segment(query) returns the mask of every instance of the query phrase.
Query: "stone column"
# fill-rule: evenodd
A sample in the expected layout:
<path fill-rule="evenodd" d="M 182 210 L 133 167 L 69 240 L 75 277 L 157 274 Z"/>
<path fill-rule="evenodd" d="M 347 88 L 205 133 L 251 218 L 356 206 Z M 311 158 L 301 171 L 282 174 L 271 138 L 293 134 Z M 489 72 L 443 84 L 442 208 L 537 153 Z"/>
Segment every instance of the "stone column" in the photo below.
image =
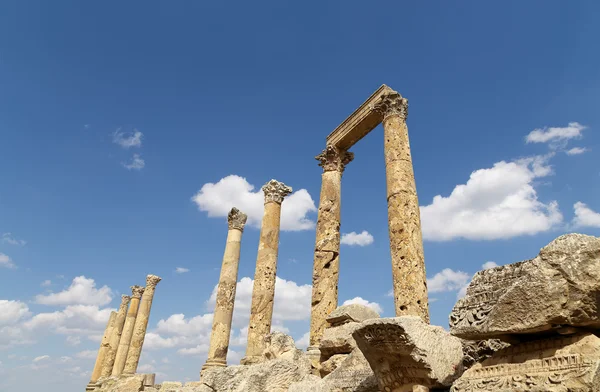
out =
<path fill-rule="evenodd" d="M 101 343 L 97 356 L 88 387 L 95 383 L 101 375 L 103 365 L 110 338 L 117 314 L 118 313 L 113 311 L 110 315 Z"/>
<path fill-rule="evenodd" d="M 354 157 L 353 153 L 340 150 L 332 146 L 327 146 L 323 152 L 315 157 L 323 169 L 321 190 L 316 229 L 316 238 L 313 269 L 310 333 L 310 344 L 307 350 L 318 359 L 319 355 L 319 345 L 325 328 L 327 324 L 326 317 L 337 308 L 338 298 L 339 257 L 340 245 L 340 214 L 341 192 L 341 178 L 346 165 L 352 161 Z"/>
<path fill-rule="evenodd" d="M 121 303 L 117 313 L 111 335 L 109 339 L 109 343 L 101 373 L 101 377 L 108 377 L 111 375 L 116 356 L 117 351 L 121 337 L 126 317 L 127 307 L 130 301 L 131 297 L 126 295 L 122 295 Z"/>
<path fill-rule="evenodd" d="M 205 369 L 211 367 L 225 367 L 230 337 L 232 319 L 233 315 L 241 245 L 241 239 L 244 227 L 247 220 L 247 216 L 236 208 L 232 208 L 228 215 L 228 225 L 229 229 L 223 258 L 219 281 L 211 335 L 207 361 L 203 367 L 201 373 Z"/>
<path fill-rule="evenodd" d="M 293 189 L 275 180 L 271 180 L 262 187 L 265 197 L 264 212 L 261 229 L 252 296 L 251 312 L 248 333 L 248 339 L 246 351 L 246 355 L 240 363 L 245 364 L 255 363 L 260 360 L 264 346 L 264 337 L 270 333 L 273 311 L 279 239 L 280 225 L 281 205 L 285 197 L 291 193 Z"/>
<path fill-rule="evenodd" d="M 112 376 L 118 376 L 122 374 L 127 356 L 133 332 L 135 322 L 141 297 L 144 291 L 143 287 L 135 285 L 131 287 L 132 292 L 131 299 L 118 347 L 116 354 L 115 361 L 112 370 Z"/>
<path fill-rule="evenodd" d="M 128 374 L 135 374 L 137 369 L 147 328 L 151 307 L 156 285 L 160 282 L 161 278 L 155 275 L 148 275 L 146 279 L 146 285 L 139 307 L 133 330 L 133 333 L 123 373 Z"/>
<path fill-rule="evenodd" d="M 425 321 L 429 322 L 427 287 L 419 208 L 406 122 L 408 111 L 408 101 L 395 91 L 384 96 L 375 108 L 382 114 L 384 131 L 384 151 L 386 168 L 389 233 L 392 265 L 392 273 L 396 316 L 414 315 L 419 316 Z"/>

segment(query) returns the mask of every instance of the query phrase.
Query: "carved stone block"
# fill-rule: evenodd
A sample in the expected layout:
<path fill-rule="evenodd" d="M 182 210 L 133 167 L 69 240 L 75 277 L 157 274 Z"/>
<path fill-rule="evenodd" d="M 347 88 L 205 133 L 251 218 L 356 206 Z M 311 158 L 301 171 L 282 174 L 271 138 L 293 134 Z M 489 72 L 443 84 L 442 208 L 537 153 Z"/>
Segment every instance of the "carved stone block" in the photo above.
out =
<path fill-rule="evenodd" d="M 600 238 L 578 234 L 568 234 L 557 238 L 541 250 L 537 257 L 530 260 L 481 271 L 475 275 L 467 290 L 466 296 L 457 302 L 450 316 L 450 328 L 452 334 L 465 339 L 478 340 L 495 338 L 509 340 L 510 335 L 531 334 L 555 330 L 559 332 L 566 327 L 587 327 L 600 328 L 600 246 Z"/>

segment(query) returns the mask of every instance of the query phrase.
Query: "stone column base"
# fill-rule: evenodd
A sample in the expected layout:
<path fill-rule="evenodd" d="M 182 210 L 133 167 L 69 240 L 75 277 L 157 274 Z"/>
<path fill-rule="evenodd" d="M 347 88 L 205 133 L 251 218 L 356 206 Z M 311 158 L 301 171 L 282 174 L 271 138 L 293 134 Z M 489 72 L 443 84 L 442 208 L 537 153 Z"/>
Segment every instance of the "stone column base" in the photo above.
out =
<path fill-rule="evenodd" d="M 90 382 L 91 383 L 88 383 L 86 387 L 86 391 L 92 391 L 99 387 L 99 384 Z"/>
<path fill-rule="evenodd" d="M 200 373 L 200 380 L 202 380 L 203 375 L 205 371 L 211 368 L 219 368 L 226 367 L 227 365 L 226 361 L 222 360 L 207 360 L 207 361 L 202 367 Z"/>

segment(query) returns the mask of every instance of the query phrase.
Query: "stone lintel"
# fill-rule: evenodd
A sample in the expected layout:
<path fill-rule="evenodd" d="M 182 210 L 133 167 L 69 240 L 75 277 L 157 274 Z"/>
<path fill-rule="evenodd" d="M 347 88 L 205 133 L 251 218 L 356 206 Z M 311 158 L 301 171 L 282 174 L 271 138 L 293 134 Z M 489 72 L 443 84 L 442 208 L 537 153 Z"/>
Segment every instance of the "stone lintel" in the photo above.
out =
<path fill-rule="evenodd" d="M 332 132 L 326 137 L 326 144 L 337 147 L 342 150 L 347 150 L 365 136 L 381 122 L 382 118 L 382 114 L 374 110 L 375 105 L 385 93 L 394 92 L 391 88 L 383 84 L 357 109 L 347 118 Z"/>

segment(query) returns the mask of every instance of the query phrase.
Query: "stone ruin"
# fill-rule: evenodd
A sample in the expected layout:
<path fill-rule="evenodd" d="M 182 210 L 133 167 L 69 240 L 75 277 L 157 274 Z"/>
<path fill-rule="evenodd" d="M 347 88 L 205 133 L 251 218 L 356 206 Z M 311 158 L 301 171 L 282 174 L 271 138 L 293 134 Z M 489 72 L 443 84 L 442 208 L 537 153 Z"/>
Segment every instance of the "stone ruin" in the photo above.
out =
<path fill-rule="evenodd" d="M 125 295 L 118 311 L 111 314 L 87 390 L 101 392 L 304 392 L 404 392 L 408 391 L 487 392 L 600 392 L 600 238 L 576 234 L 561 236 L 542 249 L 534 259 L 477 272 L 468 288 L 465 297 L 458 300 L 450 316 L 450 331 L 429 324 L 427 288 L 418 203 L 406 123 L 409 102 L 384 84 L 327 137 L 326 148 L 316 158 L 323 169 L 315 242 L 309 347 L 306 352 L 297 349 L 292 337 L 271 330 L 279 240 L 281 205 L 293 189 L 273 179 L 263 186 L 265 207 L 259 242 L 246 353 L 240 365 L 226 366 L 243 230 L 248 217 L 234 206 L 228 216 L 228 232 L 219 281 L 208 357 L 200 372 L 200 380 L 186 383 L 170 382 L 155 385 L 154 374 L 136 374 L 148 321 L 153 294 L 160 277 L 148 275 L 146 287 L 133 286 L 131 298 Z M 342 172 L 354 157 L 349 148 L 383 122 L 387 187 L 388 217 L 395 310 L 396 317 L 383 318 L 362 304 L 337 307 L 340 246 L 340 205 Z"/>

